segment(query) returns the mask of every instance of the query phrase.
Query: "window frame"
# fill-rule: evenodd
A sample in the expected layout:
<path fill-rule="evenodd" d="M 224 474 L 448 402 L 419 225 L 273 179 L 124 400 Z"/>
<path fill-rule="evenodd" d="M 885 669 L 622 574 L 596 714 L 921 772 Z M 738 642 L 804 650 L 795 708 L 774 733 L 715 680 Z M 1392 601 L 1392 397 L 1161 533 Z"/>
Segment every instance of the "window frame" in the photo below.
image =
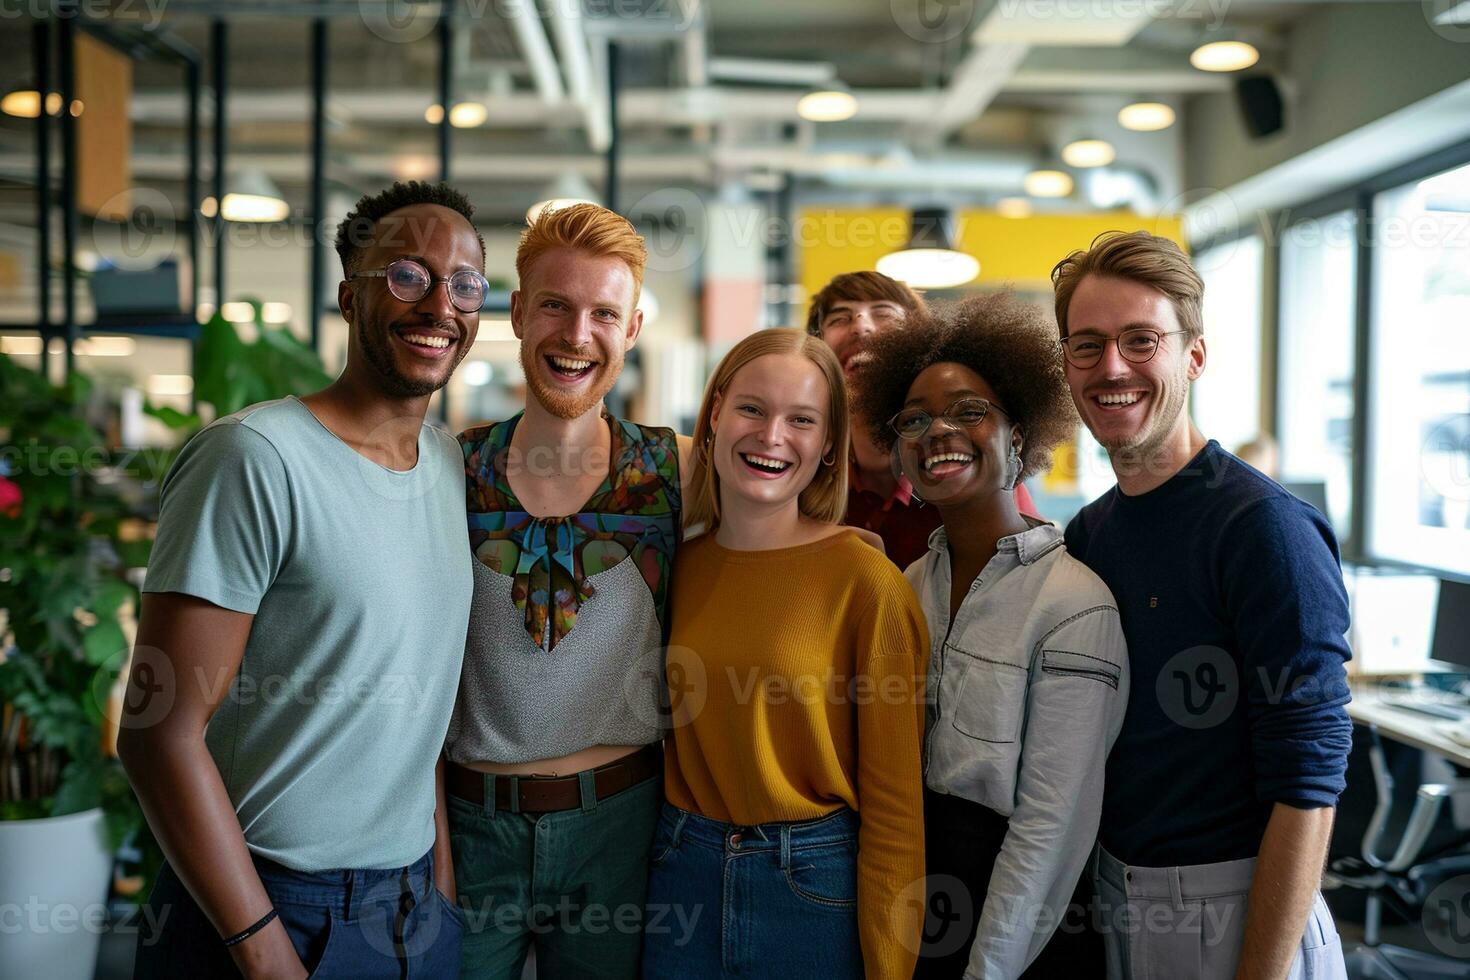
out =
<path fill-rule="evenodd" d="M 1470 140 L 1462 140 L 1324 195 L 1261 215 L 1261 224 L 1273 229 L 1273 274 L 1279 284 L 1282 271 L 1281 237 L 1291 226 L 1344 210 L 1354 211 L 1357 237 L 1352 331 L 1355 347 L 1352 393 L 1352 436 L 1354 448 L 1351 475 L 1353 503 L 1350 534 L 1340 543 L 1343 562 L 1374 567 L 1428 572 L 1445 579 L 1470 582 L 1470 575 L 1436 566 L 1419 564 L 1373 554 L 1370 544 L 1373 507 L 1372 471 L 1375 449 L 1367 406 L 1371 405 L 1379 379 L 1374 368 L 1373 325 L 1376 223 L 1379 219 L 1374 199 L 1382 193 L 1470 163 Z M 1287 379 L 1277 377 L 1271 385 L 1269 394 L 1273 424 L 1280 417 L 1280 386 Z M 1275 365 L 1279 366 L 1283 346 L 1279 322 L 1273 334 Z M 1201 249 L 1217 243 L 1212 240 L 1199 244 Z M 1241 234 L 1259 230 L 1244 225 Z"/>

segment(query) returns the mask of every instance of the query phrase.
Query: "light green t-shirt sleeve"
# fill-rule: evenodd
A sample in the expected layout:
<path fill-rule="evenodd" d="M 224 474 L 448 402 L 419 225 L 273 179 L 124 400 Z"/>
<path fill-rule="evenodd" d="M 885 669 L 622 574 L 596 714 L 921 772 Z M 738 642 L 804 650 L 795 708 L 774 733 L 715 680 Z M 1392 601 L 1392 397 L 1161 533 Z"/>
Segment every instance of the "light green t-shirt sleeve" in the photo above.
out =
<path fill-rule="evenodd" d="M 187 444 L 165 478 L 161 491 L 160 518 L 143 592 L 182 592 L 234 611 L 254 614 L 286 559 L 290 544 L 292 511 L 289 484 L 282 458 L 267 438 L 237 419 L 226 417 L 203 429 Z"/>

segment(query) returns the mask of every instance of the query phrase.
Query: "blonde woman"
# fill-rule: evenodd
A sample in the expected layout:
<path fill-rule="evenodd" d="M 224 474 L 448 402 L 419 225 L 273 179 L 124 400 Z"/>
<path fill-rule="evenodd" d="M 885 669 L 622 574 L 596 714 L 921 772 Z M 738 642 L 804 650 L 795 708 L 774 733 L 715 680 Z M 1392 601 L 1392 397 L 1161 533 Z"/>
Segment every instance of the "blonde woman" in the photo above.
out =
<path fill-rule="evenodd" d="M 885 556 L 839 522 L 846 497 L 848 406 L 840 364 L 823 342 L 796 329 L 763 330 L 736 345 L 719 364 L 706 393 L 694 433 L 695 459 L 686 500 L 685 525 L 704 532 L 683 546 L 673 584 L 668 672 L 674 728 L 666 740 L 665 802 L 654 841 L 643 968 L 648 979 L 746 975 L 842 978 L 909 978 L 918 952 L 924 866 L 920 751 L 927 644 L 923 615 L 908 584 Z"/>

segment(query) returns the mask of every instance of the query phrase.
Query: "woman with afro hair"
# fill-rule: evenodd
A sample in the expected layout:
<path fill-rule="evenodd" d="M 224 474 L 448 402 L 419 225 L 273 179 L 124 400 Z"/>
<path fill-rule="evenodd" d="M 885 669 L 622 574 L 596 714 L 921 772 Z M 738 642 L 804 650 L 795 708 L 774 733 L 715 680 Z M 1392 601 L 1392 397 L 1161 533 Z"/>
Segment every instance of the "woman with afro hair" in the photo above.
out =
<path fill-rule="evenodd" d="M 1128 691 L 1127 653 L 1116 604 L 1105 584 L 1065 550 L 1061 529 L 1019 513 L 1012 491 L 1020 479 L 1048 467 L 1054 447 L 1076 429 L 1056 336 L 1040 312 L 1003 293 L 945 306 L 873 341 L 870 358 L 853 381 L 859 418 L 943 521 L 924 554 L 906 572 L 920 599 L 931 639 L 924 744 L 924 798 L 929 913 L 916 977 L 1088 976 L 1102 974 L 1102 945 L 1074 920 L 1058 932 L 1097 836 L 1106 756 L 1121 727 Z M 1078 956 L 1095 956 L 1097 970 L 1088 972 Z"/>

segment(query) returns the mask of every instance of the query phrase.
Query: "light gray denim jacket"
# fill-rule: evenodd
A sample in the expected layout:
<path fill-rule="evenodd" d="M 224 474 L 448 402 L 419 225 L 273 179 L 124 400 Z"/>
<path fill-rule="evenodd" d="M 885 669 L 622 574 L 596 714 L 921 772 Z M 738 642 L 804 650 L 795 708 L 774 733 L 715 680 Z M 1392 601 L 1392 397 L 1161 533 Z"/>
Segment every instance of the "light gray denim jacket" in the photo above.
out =
<path fill-rule="evenodd" d="M 1065 551 L 1061 530 L 1048 523 L 999 540 L 997 552 L 971 586 L 951 625 L 948 616 L 951 568 L 945 527 L 933 532 L 929 552 L 905 571 L 920 599 L 931 638 L 924 751 L 925 784 L 931 790 L 977 802 L 1008 818 L 1008 830 L 994 867 L 965 977 L 1001 980 L 1018 977 L 1046 944 L 1063 914 L 1097 836 L 1106 757 L 1121 728 L 1127 701 L 1129 677 L 1125 642 L 1114 597 L 1100 579 Z"/>

